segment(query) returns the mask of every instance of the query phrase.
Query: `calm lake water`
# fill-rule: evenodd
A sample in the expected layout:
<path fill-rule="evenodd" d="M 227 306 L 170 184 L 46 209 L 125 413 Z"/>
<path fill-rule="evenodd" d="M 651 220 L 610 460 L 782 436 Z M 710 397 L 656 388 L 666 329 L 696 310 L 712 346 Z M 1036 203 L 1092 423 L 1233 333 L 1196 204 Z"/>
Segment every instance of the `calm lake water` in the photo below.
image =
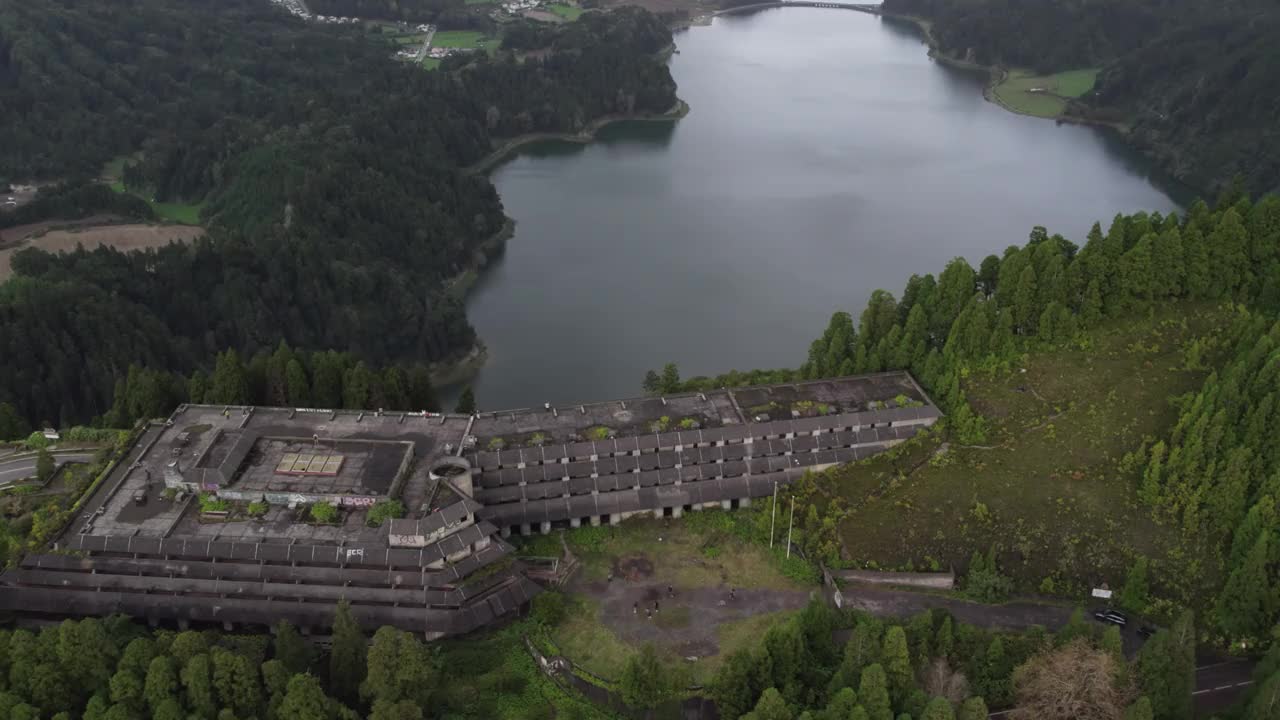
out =
<path fill-rule="evenodd" d="M 1140 159 L 1102 131 L 1011 114 L 982 99 L 982 78 L 934 63 L 915 30 L 862 13 L 834 9 L 780 8 L 717 18 L 712 25 L 679 33 L 671 70 L 692 112 L 677 123 L 630 123 L 608 127 L 594 144 L 549 143 L 530 147 L 494 172 L 493 178 L 517 230 L 503 258 L 486 273 L 469 299 L 469 316 L 489 350 L 489 362 L 472 381 L 482 410 L 636 396 L 645 371 L 673 360 L 686 376 L 738 369 L 798 366 L 834 310 L 860 311 L 874 288 L 900 293 L 910 273 L 938 272 L 956 255 L 976 266 L 984 256 L 1024 242 L 1035 224 L 1081 243 L 1091 224 L 1120 212 L 1175 209 L 1176 203 Z"/>

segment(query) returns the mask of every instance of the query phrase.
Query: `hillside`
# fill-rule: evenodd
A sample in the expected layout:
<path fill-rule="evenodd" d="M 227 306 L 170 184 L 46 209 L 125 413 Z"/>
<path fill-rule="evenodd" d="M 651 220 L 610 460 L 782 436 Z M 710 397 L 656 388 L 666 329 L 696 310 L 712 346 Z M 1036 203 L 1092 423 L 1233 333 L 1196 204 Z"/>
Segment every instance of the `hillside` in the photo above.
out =
<path fill-rule="evenodd" d="M 110 408 L 112 388 L 131 363 L 186 374 L 229 347 L 250 355 L 286 339 L 294 348 L 349 351 L 370 362 L 447 360 L 470 351 L 476 338 L 448 281 L 500 252 L 507 221 L 489 179 L 464 171 L 506 138 L 541 131 L 575 132 L 603 114 L 667 112 L 676 102 L 674 81 L 655 53 L 670 44 L 670 33 L 653 15 L 634 9 L 592 16 L 539 35 L 543 58 L 524 62 L 511 53 L 453 60 L 443 73 L 392 61 L 393 48 L 356 28 L 308 25 L 258 0 L 221 2 L 142 0 L 102 5 L 57 0 L 49 3 L 7 3 L 0 7 L 0 134 L 0 174 L 10 178 L 94 177 L 108 160 L 128 155 L 122 178 L 130 190 L 159 201 L 201 202 L 209 236 L 200 242 L 127 255 L 103 249 L 57 256 L 25 250 L 12 259 L 16 278 L 0 288 L 0 344 L 10 365 L 0 385 L 0 401 L 13 403 L 32 424 L 86 421 Z"/>
<path fill-rule="evenodd" d="M 1130 140 L 1179 178 L 1200 189 L 1217 190 L 1239 175 L 1250 190 L 1260 193 L 1280 188 L 1280 142 L 1272 123 L 1280 98 L 1273 89 L 1280 81 L 1280 58 L 1273 39 L 1280 33 L 1280 12 L 1273 3 L 1256 0 L 1209 2 L 1205 0 L 1108 0 L 1099 3 L 1068 0 L 1034 3 L 1005 0 L 885 0 L 885 11 L 925 18 L 942 54 L 986 65 L 1026 69 L 1042 74 L 1103 67 L 1096 89 L 1069 108 L 1069 114 L 1126 128 Z"/>

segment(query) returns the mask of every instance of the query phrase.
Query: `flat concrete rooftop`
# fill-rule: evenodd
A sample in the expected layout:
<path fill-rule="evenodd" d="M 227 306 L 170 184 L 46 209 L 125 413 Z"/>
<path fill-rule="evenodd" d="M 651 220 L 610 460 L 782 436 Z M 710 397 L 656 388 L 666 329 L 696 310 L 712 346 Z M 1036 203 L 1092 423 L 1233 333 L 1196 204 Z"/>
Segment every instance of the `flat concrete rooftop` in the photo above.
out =
<path fill-rule="evenodd" d="M 413 450 L 412 442 L 380 441 L 353 439 L 317 441 L 300 438 L 263 437 L 258 439 L 231 487 L 242 492 L 265 492 L 280 493 L 298 492 L 385 496 L 401 464 Z M 327 459 L 325 466 L 313 472 L 301 469 L 307 458 Z"/>
<path fill-rule="evenodd" d="M 891 372 L 872 375 L 659 397 L 647 397 L 579 405 L 480 413 L 470 429 L 477 451 L 498 450 L 541 444 L 559 444 L 689 430 L 716 428 L 762 422 L 808 418 L 880 410 L 903 406 L 933 405 L 907 372 Z"/>
<path fill-rule="evenodd" d="M 897 412 L 902 406 L 936 414 L 928 397 L 906 372 L 892 372 L 856 377 L 565 406 L 482 413 L 476 416 L 200 405 L 180 406 L 163 426 L 145 435 L 132 455 L 137 457 L 121 478 L 96 493 L 67 533 L 169 537 L 222 537 L 251 536 L 268 541 L 342 543 L 344 536 L 376 541 L 371 535 L 360 531 L 364 510 L 348 507 L 345 527 L 319 527 L 293 522 L 287 509 L 275 508 L 265 522 L 201 524 L 183 504 L 162 499 L 165 466 L 176 459 L 184 467 L 208 473 L 232 465 L 220 486 L 234 493 L 329 493 L 383 497 L 410 452 L 414 463 L 399 495 L 409 509 L 409 518 L 427 516 L 458 499 L 452 489 L 429 476 L 428 469 L 440 456 L 466 453 L 477 471 L 488 470 L 488 455 L 536 447 L 571 449 L 612 439 L 638 438 L 640 446 L 663 446 L 663 438 L 706 437 L 736 441 L 751 427 L 773 435 L 821 426 L 851 413 Z M 318 472 L 280 472 L 283 466 L 307 454 L 337 456 L 337 462 L 315 464 Z M 148 499 L 140 505 L 133 499 L 140 494 Z M 92 518 L 91 528 L 84 530 L 85 518 Z"/>

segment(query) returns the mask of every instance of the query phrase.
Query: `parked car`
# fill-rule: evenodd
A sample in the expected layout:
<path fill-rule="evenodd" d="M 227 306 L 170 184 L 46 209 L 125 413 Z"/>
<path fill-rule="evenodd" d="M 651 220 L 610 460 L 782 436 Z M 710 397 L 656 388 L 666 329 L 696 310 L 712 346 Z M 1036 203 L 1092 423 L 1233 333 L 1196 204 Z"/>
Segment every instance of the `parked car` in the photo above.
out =
<path fill-rule="evenodd" d="M 1126 626 L 1128 621 L 1127 617 L 1120 612 L 1109 609 L 1095 612 L 1094 617 L 1101 622 L 1113 624 L 1122 627 Z"/>

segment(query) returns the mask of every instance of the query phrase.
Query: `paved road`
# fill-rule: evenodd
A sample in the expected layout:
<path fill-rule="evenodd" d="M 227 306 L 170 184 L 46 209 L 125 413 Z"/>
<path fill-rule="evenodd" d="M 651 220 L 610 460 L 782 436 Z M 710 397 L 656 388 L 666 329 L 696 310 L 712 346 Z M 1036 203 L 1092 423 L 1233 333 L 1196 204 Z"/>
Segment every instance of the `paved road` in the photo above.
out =
<path fill-rule="evenodd" d="M 431 46 L 432 41 L 436 32 L 436 26 L 433 25 L 431 30 L 428 31 L 414 59 L 414 63 L 421 63 L 426 56 Z"/>
<path fill-rule="evenodd" d="M 0 488 L 35 475 L 35 469 L 37 458 L 37 453 L 25 453 L 8 457 L 0 457 Z M 97 451 L 90 449 L 54 451 L 51 453 L 58 465 L 69 462 L 84 463 L 91 462 Z"/>
<path fill-rule="evenodd" d="M 1226 709 L 1243 693 L 1252 685 L 1252 676 L 1255 665 L 1254 661 L 1236 660 L 1206 665 L 1197 669 L 1195 699 L 1197 712 L 1204 716 Z"/>

